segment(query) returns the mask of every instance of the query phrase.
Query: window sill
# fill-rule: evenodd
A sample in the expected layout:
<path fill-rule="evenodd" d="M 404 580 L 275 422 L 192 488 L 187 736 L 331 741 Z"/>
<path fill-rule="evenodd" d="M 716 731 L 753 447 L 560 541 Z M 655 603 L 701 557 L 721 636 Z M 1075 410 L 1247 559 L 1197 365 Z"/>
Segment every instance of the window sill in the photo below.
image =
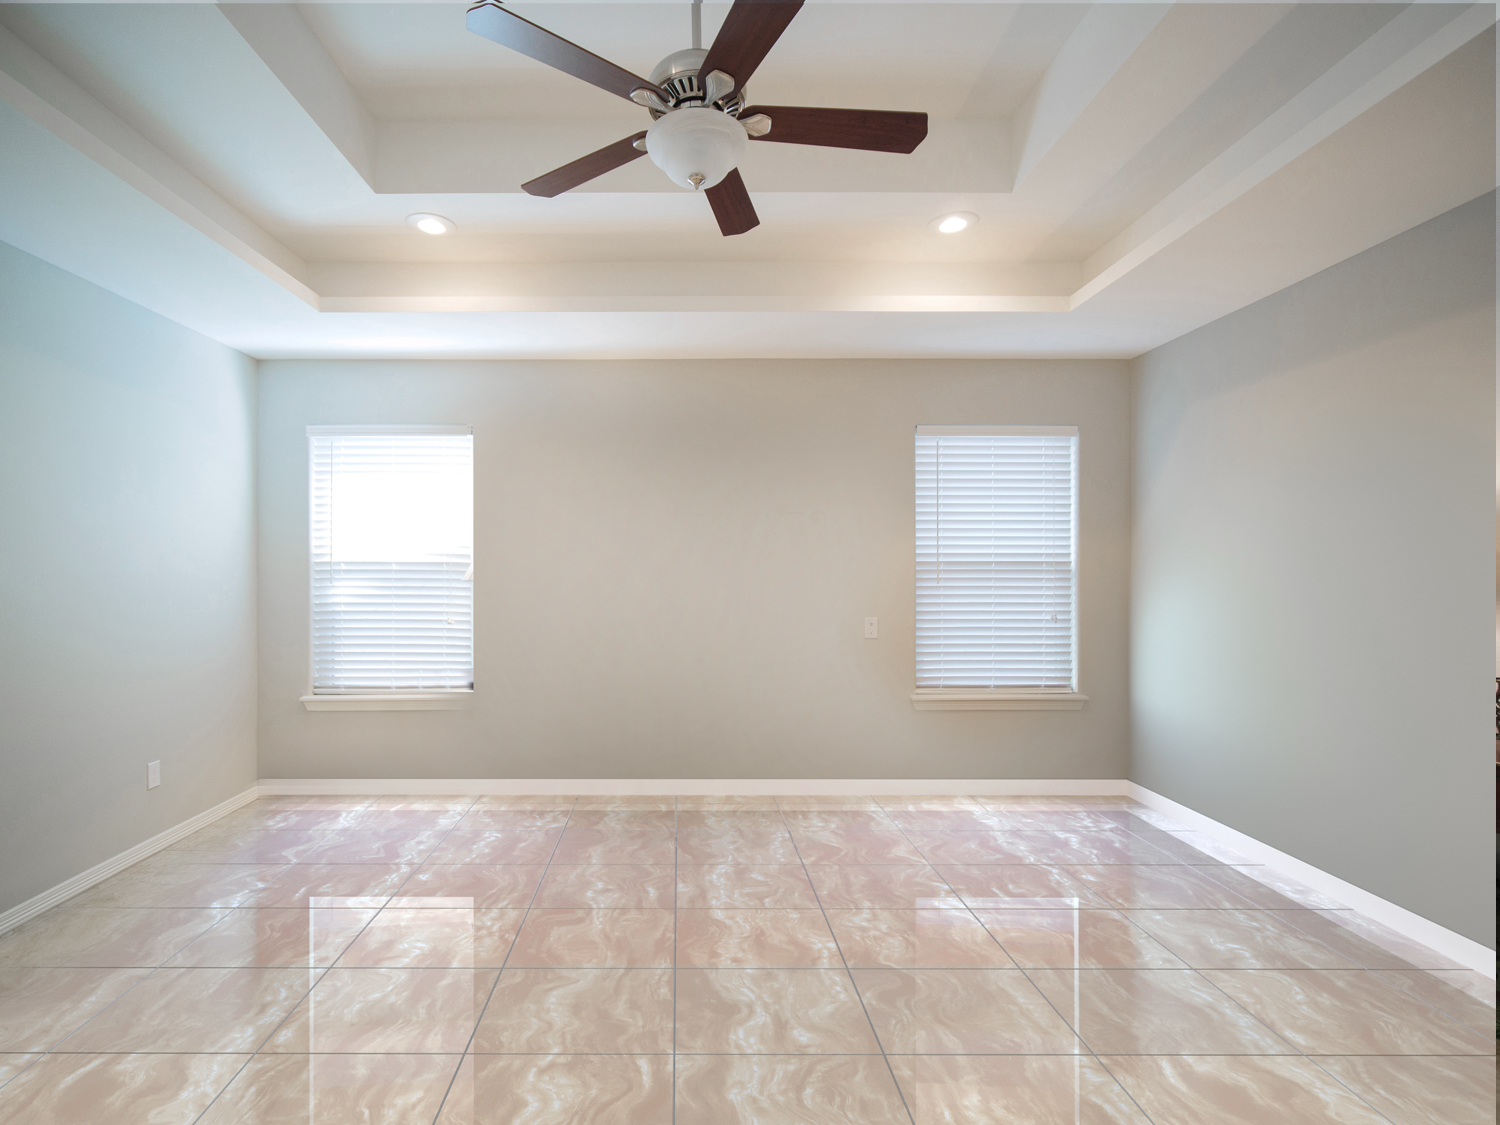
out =
<path fill-rule="evenodd" d="M 1075 692 L 977 691 L 942 689 L 938 690 L 919 690 L 911 694 L 913 708 L 917 710 L 1081 710 L 1087 701 L 1088 696 Z"/>
<path fill-rule="evenodd" d="M 473 690 L 440 692 L 363 695 L 305 695 L 300 699 L 307 711 L 390 711 L 413 710 L 449 710 L 466 709 L 472 706 Z"/>

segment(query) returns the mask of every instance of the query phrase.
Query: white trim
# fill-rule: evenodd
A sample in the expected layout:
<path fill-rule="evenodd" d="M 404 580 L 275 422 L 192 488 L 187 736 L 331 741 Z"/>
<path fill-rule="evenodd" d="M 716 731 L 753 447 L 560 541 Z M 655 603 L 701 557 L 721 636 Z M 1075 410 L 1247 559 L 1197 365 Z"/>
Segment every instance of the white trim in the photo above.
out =
<path fill-rule="evenodd" d="M 1133 782 L 1129 782 L 1127 794 L 1141 804 L 1177 819 L 1187 827 L 1208 836 L 1264 866 L 1279 871 L 1365 915 L 1409 938 L 1492 980 L 1496 977 L 1496 951 L 1213 819 Z"/>
<path fill-rule="evenodd" d="M 440 693 L 396 693 L 372 695 L 303 695 L 301 701 L 307 711 L 394 711 L 467 709 L 473 705 L 473 690 L 458 690 Z"/>
<path fill-rule="evenodd" d="M 262 779 L 259 784 L 261 795 L 610 795 L 835 795 L 858 794 L 882 796 L 965 795 L 1070 796 L 1127 796 L 1127 782 L 1121 780 L 1033 779 L 631 779 L 395 779 L 373 778 L 308 779 Z"/>
<path fill-rule="evenodd" d="M 920 689 L 910 694 L 914 710 L 1081 710 L 1089 698 L 1077 692 L 1026 692 L 1010 690 L 990 691 L 973 691 L 958 689 Z"/>
<path fill-rule="evenodd" d="M 257 799 L 261 792 L 256 785 L 108 859 L 32 898 L 21 903 L 0 915 L 0 934 L 7 931 L 92 887 L 122 870 L 144 859 Z"/>
<path fill-rule="evenodd" d="M 473 428 L 468 425 L 446 424 L 429 425 L 415 424 L 411 425 L 398 424 L 394 425 L 314 425 L 305 427 L 308 436 L 331 435 L 400 434 L 472 434 Z"/>
<path fill-rule="evenodd" d="M 922 425 L 916 426 L 916 434 L 924 436 L 979 436 L 992 435 L 1015 436 L 1079 436 L 1078 426 L 1012 425 Z"/>

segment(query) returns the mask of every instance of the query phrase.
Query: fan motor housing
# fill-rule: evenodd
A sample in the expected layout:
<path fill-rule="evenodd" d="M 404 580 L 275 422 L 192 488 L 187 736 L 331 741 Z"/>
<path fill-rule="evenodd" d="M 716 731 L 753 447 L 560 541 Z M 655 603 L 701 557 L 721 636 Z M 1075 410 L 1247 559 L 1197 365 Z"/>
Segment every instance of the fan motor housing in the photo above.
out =
<path fill-rule="evenodd" d="M 686 105 L 704 105 L 705 92 L 699 78 L 701 66 L 708 52 L 700 48 L 688 48 L 670 54 L 654 67 L 649 80 L 668 94 L 674 109 Z M 745 90 L 739 89 L 727 97 L 710 104 L 732 117 L 737 117 L 747 103 Z M 660 110 L 650 109 L 653 119 L 664 115 Z"/>

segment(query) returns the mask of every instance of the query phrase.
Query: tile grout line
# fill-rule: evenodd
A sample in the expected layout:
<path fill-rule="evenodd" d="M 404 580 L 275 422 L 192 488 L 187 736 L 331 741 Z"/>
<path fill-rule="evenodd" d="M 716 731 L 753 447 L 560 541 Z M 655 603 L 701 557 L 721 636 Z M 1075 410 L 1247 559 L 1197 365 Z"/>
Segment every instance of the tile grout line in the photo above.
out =
<path fill-rule="evenodd" d="M 1148 1122 L 1154 1124 L 1154 1120 L 1131 1092 L 1108 1067 L 1094 1049 L 1029 975 L 1026 970 L 984 924 L 965 897 L 957 891 L 937 867 L 928 860 L 928 865 L 934 873 L 964 905 L 965 909 L 974 919 L 1048 1005 L 1075 1036 L 1078 1042 L 1109 1076 Z M 925 853 L 910 839 L 905 828 L 892 817 L 897 829 L 917 853 L 926 859 Z M 1061 869 L 1064 878 L 1073 880 L 1063 865 L 1048 865 Z M 884 813 L 891 816 L 882 803 L 877 802 Z"/>
<path fill-rule="evenodd" d="M 212 1109 L 219 1099 L 262 1052 L 263 1048 L 312 995 L 313 990 L 318 986 L 347 951 L 382 913 L 391 899 L 395 898 L 425 861 L 456 828 L 476 802 L 476 797 L 454 823 L 442 835 L 424 855 L 423 859 L 417 861 L 399 884 L 359 930 L 317 976 L 304 994 L 260 1042 L 241 1066 L 194 1119 L 195 1123 L 202 1120 Z M 375 804 L 376 797 L 356 811 L 365 812 Z M 316 970 L 316 965 L 308 964 L 310 974 Z M 309 1043 L 308 1057 L 313 1056 L 312 1044 Z M 293 869 L 304 861 L 299 860 L 292 864 Z"/>
<path fill-rule="evenodd" d="M 499 969 L 471 1030 L 469 1037 L 459 1056 L 458 1064 L 440 1101 L 433 1120 L 435 1125 L 441 1117 L 457 1077 L 470 1053 L 479 1026 L 482 1022 L 499 984 L 514 948 L 525 925 L 576 808 L 578 799 L 575 795 L 554 845 L 516 931 L 513 935 Z"/>
<path fill-rule="evenodd" d="M 821 902 L 821 896 L 813 883 L 795 836 L 786 820 L 779 797 L 775 797 L 776 806 L 808 883 L 818 904 L 821 915 L 840 958 L 846 976 L 864 1015 L 902 1104 L 911 1125 L 915 1125 L 915 1119 L 878 1031 L 875 1027 L 862 994 L 853 976 L 836 934 L 833 930 L 826 909 Z"/>

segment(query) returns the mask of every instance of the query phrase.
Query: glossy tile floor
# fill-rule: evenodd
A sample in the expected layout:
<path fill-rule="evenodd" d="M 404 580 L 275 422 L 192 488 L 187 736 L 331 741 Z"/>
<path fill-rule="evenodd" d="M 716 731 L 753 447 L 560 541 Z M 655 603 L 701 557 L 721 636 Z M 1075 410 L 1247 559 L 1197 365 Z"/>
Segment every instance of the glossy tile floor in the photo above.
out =
<path fill-rule="evenodd" d="M 400 1125 L 899 1125 L 1479 1124 L 1495 1121 L 1494 998 L 1491 982 L 1123 800 L 850 798 L 274 798 L 247 807 L 0 938 L 0 1123 Z"/>

